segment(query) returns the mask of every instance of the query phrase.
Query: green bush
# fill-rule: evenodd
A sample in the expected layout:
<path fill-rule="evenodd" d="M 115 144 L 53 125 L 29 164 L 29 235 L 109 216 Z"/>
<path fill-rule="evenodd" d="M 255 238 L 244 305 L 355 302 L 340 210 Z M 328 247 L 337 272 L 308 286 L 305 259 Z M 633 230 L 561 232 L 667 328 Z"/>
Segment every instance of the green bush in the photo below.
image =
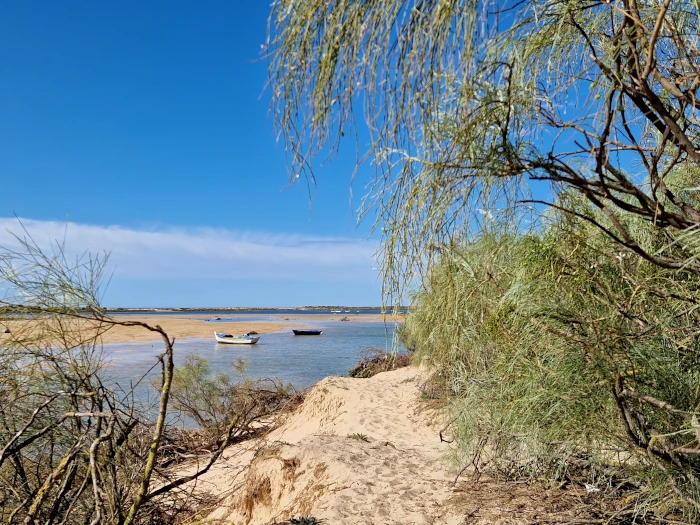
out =
<path fill-rule="evenodd" d="M 404 344 L 415 349 L 417 358 L 430 364 L 435 380 L 453 395 L 449 406 L 455 420 L 451 428 L 460 445 L 461 461 L 517 478 L 569 478 L 582 475 L 595 484 L 620 478 L 639 489 L 641 510 L 651 505 L 659 512 L 683 506 L 692 516 L 699 503 L 700 427 L 695 417 L 700 399 L 700 346 L 697 333 L 698 277 L 677 269 L 662 269 L 621 248 L 585 222 L 553 218 L 539 233 L 527 235 L 485 235 L 476 241 L 445 252 L 417 293 L 402 335 Z M 677 246 L 665 246 L 665 239 L 646 224 L 629 222 L 642 235 L 647 228 L 647 250 L 682 250 Z"/>
<path fill-rule="evenodd" d="M 411 361 L 411 355 L 404 353 L 385 352 L 387 351 L 377 348 L 368 348 L 361 354 L 357 365 L 348 372 L 349 377 L 358 378 L 368 378 L 380 373 L 404 367 L 409 366 Z"/>
<path fill-rule="evenodd" d="M 195 422 L 200 430 L 216 440 L 232 420 L 239 419 L 246 430 L 239 435 L 246 438 L 253 431 L 260 419 L 266 418 L 278 412 L 292 399 L 296 392 L 292 385 L 275 379 L 250 380 L 243 376 L 247 364 L 240 360 L 233 364 L 233 375 L 224 372 L 212 374 L 208 361 L 204 358 L 195 354 L 188 354 L 185 359 L 185 363 L 175 369 L 171 391 L 172 407 Z"/>

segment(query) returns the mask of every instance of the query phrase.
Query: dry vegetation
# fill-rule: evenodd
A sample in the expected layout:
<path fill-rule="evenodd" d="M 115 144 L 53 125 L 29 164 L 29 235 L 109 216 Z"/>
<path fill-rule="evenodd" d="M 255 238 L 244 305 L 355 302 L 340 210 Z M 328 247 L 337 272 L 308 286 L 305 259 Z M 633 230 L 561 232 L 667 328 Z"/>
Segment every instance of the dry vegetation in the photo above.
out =
<path fill-rule="evenodd" d="M 411 359 L 408 354 L 398 354 L 394 352 L 387 352 L 382 349 L 371 348 L 364 351 L 361 355 L 358 363 L 354 368 L 349 371 L 348 376 L 356 378 L 369 378 L 379 373 L 403 367 L 410 365 Z"/>
<path fill-rule="evenodd" d="M 0 412 L 0 518 L 4 523 L 47 524 L 175 524 L 195 521 L 207 497 L 193 492 L 191 482 L 208 471 L 228 446 L 259 434 L 268 422 L 296 397 L 292 388 L 275 380 L 254 382 L 222 375 L 212 376 L 205 363 L 192 357 L 180 370 L 173 366 L 173 341 L 160 326 L 131 320 L 109 319 L 99 307 L 98 294 L 103 261 L 89 257 L 70 264 L 59 244 L 50 255 L 43 252 L 29 238 L 22 238 L 22 252 L 5 252 L 0 259 L 0 276 L 3 280 L 2 321 L 23 319 L 31 329 L 18 330 L 3 339 L 0 355 L 0 392 L 3 402 Z M 104 365 L 104 356 L 99 342 L 101 333 L 114 325 L 136 327 L 156 334 L 163 341 L 164 351 L 152 365 L 159 374 L 151 386 L 158 396 L 155 406 L 147 406 L 134 393 L 145 376 L 129 385 L 118 385 L 111 381 Z M 183 416 L 200 424 L 196 430 L 183 430 L 175 423 Z M 197 465 L 185 475 L 173 468 L 184 462 Z"/>

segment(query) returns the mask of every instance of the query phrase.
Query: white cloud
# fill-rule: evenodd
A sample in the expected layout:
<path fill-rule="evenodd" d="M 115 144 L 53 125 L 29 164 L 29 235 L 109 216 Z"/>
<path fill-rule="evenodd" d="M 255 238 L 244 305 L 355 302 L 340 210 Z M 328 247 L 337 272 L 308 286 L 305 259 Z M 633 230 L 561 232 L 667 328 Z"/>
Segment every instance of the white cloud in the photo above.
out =
<path fill-rule="evenodd" d="M 22 219 L 22 223 L 37 244 L 45 250 L 52 241 L 64 241 L 68 254 L 110 252 L 108 268 L 119 278 L 212 278 L 310 280 L 334 277 L 338 281 L 373 281 L 377 271 L 372 269 L 376 244 L 347 238 L 286 235 L 261 232 L 245 232 L 209 228 L 187 229 L 143 230 L 130 229 L 118 226 L 103 226 Z M 22 227 L 16 218 L 0 218 L 0 247 L 17 248 L 17 242 L 12 233 L 23 236 Z"/>

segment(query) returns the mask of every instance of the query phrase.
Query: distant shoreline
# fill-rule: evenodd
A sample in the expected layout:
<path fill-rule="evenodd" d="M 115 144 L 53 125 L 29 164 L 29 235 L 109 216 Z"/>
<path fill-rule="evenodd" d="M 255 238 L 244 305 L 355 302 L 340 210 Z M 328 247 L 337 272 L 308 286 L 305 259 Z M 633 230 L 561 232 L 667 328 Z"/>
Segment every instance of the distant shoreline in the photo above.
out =
<path fill-rule="evenodd" d="M 229 311 L 315 311 L 338 310 L 366 311 L 371 310 L 385 310 L 380 306 L 305 306 L 301 307 L 204 307 L 176 307 L 158 308 L 154 307 L 142 308 L 106 308 L 105 311 L 110 312 L 171 312 L 175 313 L 182 312 L 206 312 Z M 405 306 L 400 308 L 404 310 Z"/>
<path fill-rule="evenodd" d="M 106 308 L 104 312 L 111 313 L 137 313 L 141 314 L 156 313 L 205 313 L 228 312 L 264 312 L 287 313 L 292 314 L 296 312 L 351 313 L 366 313 L 370 312 L 391 315 L 393 311 L 385 309 L 380 306 L 305 306 L 301 307 L 228 307 L 216 308 L 210 307 L 196 308 L 192 307 L 180 308 L 176 307 L 168 308 Z M 402 307 L 398 309 L 402 313 L 407 313 L 408 307 Z"/>
<path fill-rule="evenodd" d="M 118 314 L 127 314 L 122 319 L 132 323 L 139 322 L 154 326 L 161 326 L 168 336 L 180 340 L 190 338 L 204 338 L 213 339 L 214 332 L 220 332 L 240 335 L 254 331 L 260 334 L 309 327 L 309 323 L 346 321 L 351 322 L 404 322 L 405 316 L 394 317 L 389 314 L 367 313 L 346 313 L 330 314 L 322 312 L 308 311 L 302 314 L 298 309 L 296 316 L 292 310 L 277 310 L 275 314 L 262 316 L 258 313 L 241 313 L 235 317 L 230 315 L 212 318 L 211 313 L 202 310 L 180 311 L 156 311 L 149 314 L 141 311 L 125 311 L 109 312 L 115 314 L 114 319 L 118 321 Z M 99 339 L 104 343 L 127 343 L 152 341 L 160 339 L 158 334 L 138 326 L 128 326 L 117 324 L 102 332 Z M 23 334 L 32 333 L 33 327 L 40 326 L 33 318 L 6 320 L 2 325 L 10 330 L 10 338 Z M 84 329 L 89 330 L 97 324 L 105 328 L 100 319 L 85 319 Z"/>

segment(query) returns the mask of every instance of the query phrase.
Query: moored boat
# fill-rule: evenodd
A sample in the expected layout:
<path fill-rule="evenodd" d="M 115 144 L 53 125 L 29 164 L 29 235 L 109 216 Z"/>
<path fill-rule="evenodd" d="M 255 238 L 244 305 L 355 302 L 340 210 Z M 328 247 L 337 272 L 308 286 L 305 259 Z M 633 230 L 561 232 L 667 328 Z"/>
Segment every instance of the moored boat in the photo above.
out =
<path fill-rule="evenodd" d="M 295 336 L 296 335 L 320 335 L 322 334 L 322 330 L 314 329 L 294 329 L 292 330 Z"/>
<path fill-rule="evenodd" d="M 215 332 L 215 337 L 218 343 L 231 344 L 255 344 L 259 341 L 260 337 L 258 336 L 244 335 L 236 336 L 228 334 L 218 333 Z"/>

